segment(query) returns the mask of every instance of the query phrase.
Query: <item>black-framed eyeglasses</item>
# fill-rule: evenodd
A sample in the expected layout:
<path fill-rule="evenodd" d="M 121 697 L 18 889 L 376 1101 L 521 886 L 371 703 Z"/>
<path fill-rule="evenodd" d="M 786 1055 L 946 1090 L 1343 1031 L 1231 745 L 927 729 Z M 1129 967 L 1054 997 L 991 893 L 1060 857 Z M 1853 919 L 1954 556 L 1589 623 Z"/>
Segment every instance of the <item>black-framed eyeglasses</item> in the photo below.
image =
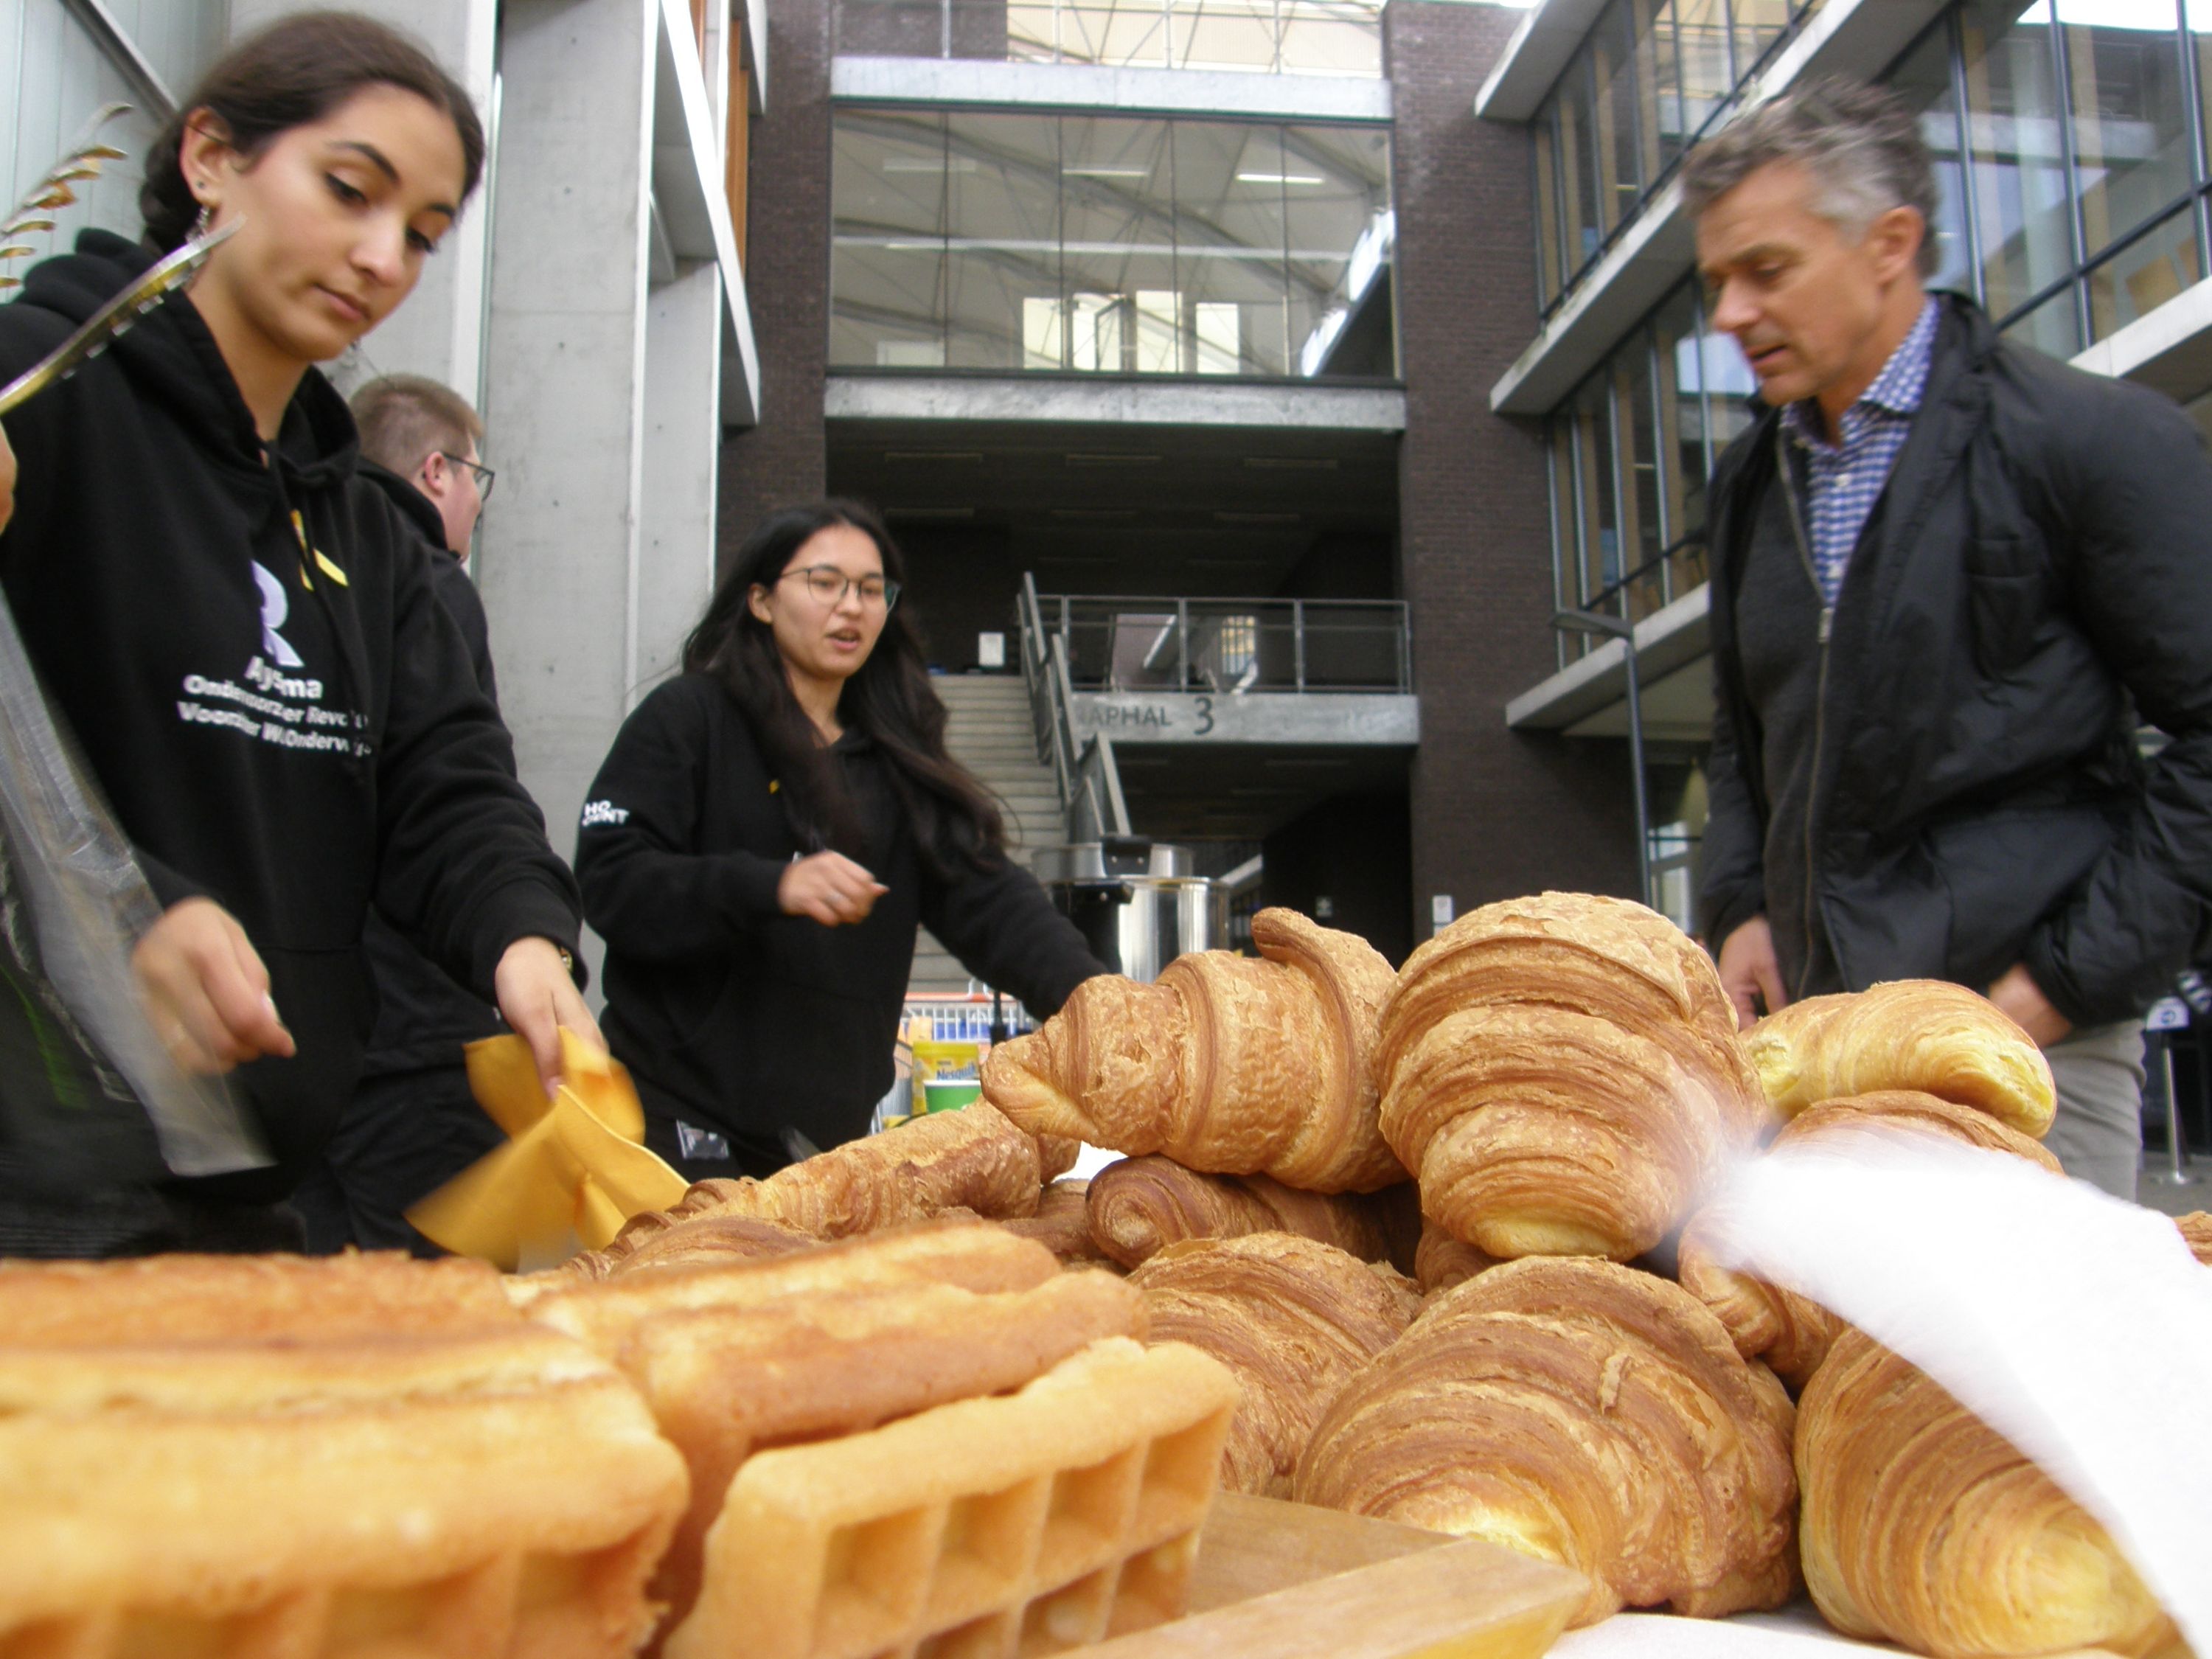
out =
<path fill-rule="evenodd" d="M 857 585 L 864 605 L 882 607 L 887 614 L 896 604 L 902 585 L 877 574 L 854 578 L 832 566 L 819 565 L 801 569 L 786 571 L 777 580 L 802 577 L 814 598 L 826 606 L 841 604 L 848 592 Z"/>
<path fill-rule="evenodd" d="M 475 477 L 481 502 L 488 502 L 493 490 L 496 476 L 495 471 L 483 465 L 479 462 L 447 452 L 436 452 L 451 463 L 468 469 Z"/>

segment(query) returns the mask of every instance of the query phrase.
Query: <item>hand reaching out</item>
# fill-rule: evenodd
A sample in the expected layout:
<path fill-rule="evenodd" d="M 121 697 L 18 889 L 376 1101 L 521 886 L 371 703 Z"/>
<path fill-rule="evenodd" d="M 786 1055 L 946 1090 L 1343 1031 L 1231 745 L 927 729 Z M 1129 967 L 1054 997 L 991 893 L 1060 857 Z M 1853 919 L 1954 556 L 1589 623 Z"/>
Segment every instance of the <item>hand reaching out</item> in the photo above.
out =
<path fill-rule="evenodd" d="M 210 900 L 192 897 L 171 907 L 139 940 L 131 959 L 156 1035 L 181 1068 L 198 1075 L 226 1072 L 240 1063 L 269 1055 L 290 1058 L 296 1048 L 271 999 L 267 970 L 237 921 Z"/>
<path fill-rule="evenodd" d="M 805 916 L 826 927 L 854 924 L 866 920 L 877 899 L 889 890 L 860 865 L 838 854 L 824 851 L 787 865 L 778 881 L 777 896 L 780 907 L 786 915 Z"/>
<path fill-rule="evenodd" d="M 1717 963 L 1721 981 L 1738 1012 L 1740 1029 L 1747 1029 L 1759 1018 L 1759 999 L 1764 998 L 1765 1012 L 1776 1012 L 1790 1000 L 1783 984 L 1769 922 L 1764 915 L 1756 915 L 1737 927 L 1723 943 Z"/>

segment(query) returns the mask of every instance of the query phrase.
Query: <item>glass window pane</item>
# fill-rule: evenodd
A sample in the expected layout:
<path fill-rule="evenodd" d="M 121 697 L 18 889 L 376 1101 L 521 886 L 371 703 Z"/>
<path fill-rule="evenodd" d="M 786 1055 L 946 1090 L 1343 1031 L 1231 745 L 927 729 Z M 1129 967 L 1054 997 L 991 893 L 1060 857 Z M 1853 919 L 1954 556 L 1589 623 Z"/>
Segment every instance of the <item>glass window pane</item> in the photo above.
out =
<path fill-rule="evenodd" d="M 1700 307 L 1699 330 L 1695 356 L 1696 370 L 1703 382 L 1710 433 L 1710 452 L 1715 466 L 1729 444 L 1752 424 L 1751 400 L 1756 390 L 1756 380 L 1734 337 L 1712 330 L 1710 318 Z"/>
<path fill-rule="evenodd" d="M 2007 337 L 2063 360 L 2075 356 L 2081 349 L 2078 321 L 2074 307 L 2073 284 L 2069 283 L 2040 305 L 2007 325 L 2003 331 Z"/>
<path fill-rule="evenodd" d="M 1565 420 L 1555 417 L 1546 422 L 1547 493 L 1549 498 L 1555 609 L 1574 608 L 1579 602 L 1577 575 L 1578 567 L 1573 488 L 1573 468 L 1571 426 Z M 1562 642 L 1577 636 L 1562 634 Z M 1568 653 L 1563 649 L 1561 655 L 1563 664 Z"/>
<path fill-rule="evenodd" d="M 1382 74 L 1382 8 L 1365 0 L 1280 0 L 1279 67 L 1285 72 L 1378 77 Z"/>
<path fill-rule="evenodd" d="M 1640 30 L 1639 54 L 1649 78 L 1649 117 L 1645 152 L 1650 178 L 1655 178 L 1682 154 L 1687 143 L 1682 101 L 1682 76 L 1673 0 L 1639 0 L 1644 19 Z"/>
<path fill-rule="evenodd" d="M 1675 31 L 1683 106 L 1683 131 L 1692 140 L 1725 103 L 1735 86 L 1725 0 L 1674 0 Z"/>
<path fill-rule="evenodd" d="M 1062 302 L 1070 368 L 1095 372 L 1174 372 L 1178 355 L 1174 325 L 1176 283 L 1173 179 L 1169 123 L 1158 120 L 1071 117 L 1061 119 L 1063 266 Z"/>
<path fill-rule="evenodd" d="M 1048 0 L 1007 0 L 1005 9 L 1007 53 L 1009 61 L 1045 63 L 1058 62 L 1057 37 L 1058 9 Z"/>
<path fill-rule="evenodd" d="M 1170 62 L 1173 67 L 1230 72 L 1272 72 L 1277 62 L 1276 13 L 1274 0 L 1202 0 L 1202 3 L 1176 3 L 1170 8 Z"/>
<path fill-rule="evenodd" d="M 1888 87 L 1920 112 L 1919 129 L 1930 153 L 1939 193 L 1936 220 L 1928 229 L 1936 250 L 1936 268 L 1929 285 L 1971 292 L 1960 127 L 1947 31 L 1941 25 L 1929 31 L 1909 56 L 1884 81 Z"/>
<path fill-rule="evenodd" d="M 1395 220 L 1391 215 L 1389 135 L 1384 129 L 1294 125 L 1283 130 L 1284 209 L 1289 246 L 1288 372 L 1310 374 L 1328 372 L 1333 341 L 1358 344 L 1355 331 L 1364 319 L 1371 335 L 1387 325 L 1395 243 Z M 1386 339 L 1382 343 L 1380 373 L 1396 374 L 1395 349 Z M 1376 354 L 1368 350 L 1361 361 L 1371 365 Z"/>
<path fill-rule="evenodd" d="M 1617 352 L 1610 372 L 1616 407 L 1615 428 L 1620 439 L 1623 474 L 1624 550 L 1628 568 L 1634 570 L 1658 559 L 1666 540 L 1661 501 L 1654 389 L 1650 337 L 1640 330 Z"/>
<path fill-rule="evenodd" d="M 830 362 L 840 367 L 933 367 L 944 364 L 944 235 L 946 177 L 943 118 L 938 114 L 840 113 L 833 138 L 833 228 Z"/>
<path fill-rule="evenodd" d="M 1581 603 L 1591 606 L 1601 593 L 1617 584 L 1622 574 L 1620 540 L 1609 393 L 1606 375 L 1601 374 L 1585 384 L 1574 403 L 1580 470 L 1579 484 L 1583 529 Z"/>
<path fill-rule="evenodd" d="M 1684 283 L 1662 304 L 1654 319 L 1657 393 L 1662 425 L 1656 447 L 1661 495 L 1665 503 L 1668 538 L 1671 541 L 1702 531 L 1705 520 L 1707 465 L 1705 439 L 1705 421 L 1698 338 L 1698 312 L 1692 286 Z"/>
<path fill-rule="evenodd" d="M 2196 59 L 2200 99 L 2212 98 L 2212 0 L 2185 0 L 2185 20 Z M 2208 161 L 2212 161 L 2212 119 L 2200 119 Z"/>
<path fill-rule="evenodd" d="M 2180 198 L 2191 184 L 2190 141 L 2174 0 L 2129 0 L 2088 10 L 2062 6 L 2059 14 L 2065 35 L 2076 168 L 2087 253 L 2092 257 Z"/>
<path fill-rule="evenodd" d="M 952 367 L 1006 369 L 1061 368 L 1060 353 L 1032 301 L 1050 306 L 1060 295 L 1058 120 L 1048 116 L 954 112 L 948 115 L 946 176 L 948 233 L 945 276 L 948 312 L 946 362 Z"/>
<path fill-rule="evenodd" d="M 1598 97 L 1594 109 L 1598 137 L 1595 155 L 1599 172 L 1599 201 L 1605 228 L 1609 232 L 1633 210 L 1648 178 L 1642 161 L 1634 23 L 1631 0 L 1612 0 L 1589 39 Z"/>
<path fill-rule="evenodd" d="M 1169 67 L 1170 41 L 1164 9 L 1158 5 L 1121 6 L 1114 0 L 1062 0 L 1057 24 L 1060 61 L 1112 66 Z"/>
<path fill-rule="evenodd" d="M 1589 53 L 1586 48 L 1572 63 L 1563 80 L 1559 94 L 1559 157 L 1566 236 L 1565 271 L 1571 276 L 1594 258 L 1603 238 L 1597 179 L 1597 142 Z"/>
<path fill-rule="evenodd" d="M 1781 37 L 1790 20 L 1789 0 L 1731 0 L 1736 51 L 1737 76 L 1748 74 L 1768 47 Z"/>
<path fill-rule="evenodd" d="M 1318 168 L 1287 160 L 1279 127 L 1218 123 L 1181 123 L 1173 129 L 1177 290 L 1170 317 L 1190 307 L 1188 372 L 1279 374 L 1286 373 L 1285 196 L 1327 186 Z"/>
<path fill-rule="evenodd" d="M 2020 0 L 1969 0 L 1960 13 L 1968 97 L 1968 124 L 1982 254 L 1984 302 L 1991 314 L 2002 316 L 2057 278 L 2073 264 L 2066 191 L 2047 0 L 2024 6 Z"/>
<path fill-rule="evenodd" d="M 2148 313 L 2199 280 L 2203 272 L 2192 210 L 2185 206 L 2089 273 L 2087 280 L 2093 339 L 2101 339 Z"/>
<path fill-rule="evenodd" d="M 1560 228 L 1557 194 L 1556 123 L 1556 103 L 1547 103 L 1533 125 L 1533 187 L 1535 198 L 1536 252 L 1540 304 L 1548 306 L 1559 292 L 1561 278 L 1560 257 Z"/>

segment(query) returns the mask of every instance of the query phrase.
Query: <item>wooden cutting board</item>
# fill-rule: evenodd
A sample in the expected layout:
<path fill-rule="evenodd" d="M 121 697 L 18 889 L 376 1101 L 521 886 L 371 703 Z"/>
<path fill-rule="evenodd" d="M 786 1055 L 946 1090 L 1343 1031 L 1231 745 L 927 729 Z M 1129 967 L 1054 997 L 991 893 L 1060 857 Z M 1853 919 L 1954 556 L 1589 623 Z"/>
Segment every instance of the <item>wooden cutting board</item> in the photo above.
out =
<path fill-rule="evenodd" d="M 1483 1543 L 1282 1501 L 1222 1493 L 1201 1537 L 1188 1617 L 1088 1650 L 1100 1659 L 1534 1659 L 1552 1646 L 1588 1588 L 1580 1575 Z"/>

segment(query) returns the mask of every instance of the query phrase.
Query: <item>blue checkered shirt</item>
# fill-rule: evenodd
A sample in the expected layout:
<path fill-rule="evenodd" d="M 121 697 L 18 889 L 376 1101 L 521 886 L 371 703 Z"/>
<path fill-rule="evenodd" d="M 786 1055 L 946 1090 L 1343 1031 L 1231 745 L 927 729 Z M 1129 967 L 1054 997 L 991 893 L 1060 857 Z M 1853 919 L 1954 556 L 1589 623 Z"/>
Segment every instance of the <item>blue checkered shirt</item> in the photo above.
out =
<path fill-rule="evenodd" d="M 1826 606 L 1833 607 L 1853 550 L 1881 495 L 1919 408 L 1929 372 L 1939 311 L 1933 299 L 1926 301 L 1913 327 L 1868 389 L 1842 416 L 1840 444 L 1829 444 L 1816 403 L 1809 400 L 1787 406 L 1783 416 L 1791 438 L 1808 456 L 1809 523 L 1807 526 L 1816 579 Z"/>

